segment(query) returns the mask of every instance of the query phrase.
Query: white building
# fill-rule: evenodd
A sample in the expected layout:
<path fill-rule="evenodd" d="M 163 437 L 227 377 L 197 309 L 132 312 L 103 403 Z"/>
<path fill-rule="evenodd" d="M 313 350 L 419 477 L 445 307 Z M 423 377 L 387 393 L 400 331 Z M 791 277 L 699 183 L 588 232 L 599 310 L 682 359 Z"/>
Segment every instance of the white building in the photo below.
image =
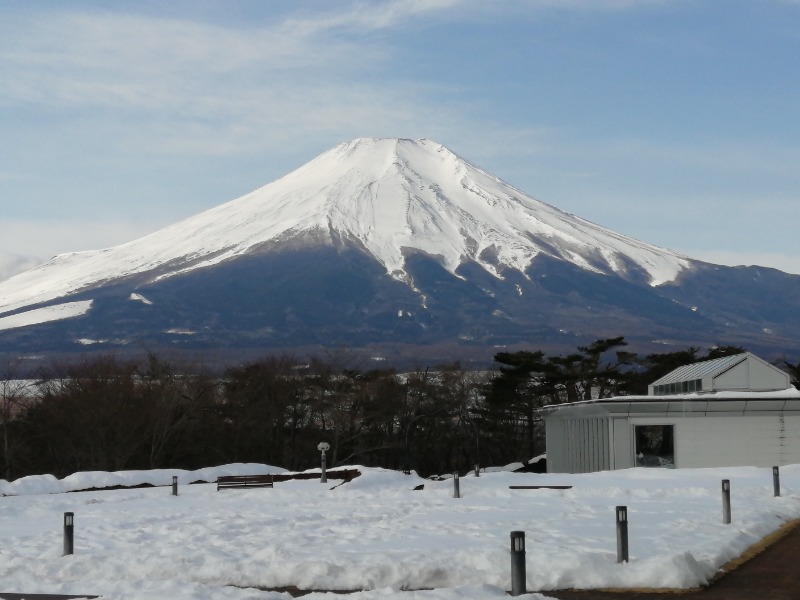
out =
<path fill-rule="evenodd" d="M 679 468 L 746 465 L 764 467 L 800 463 L 800 393 L 790 383 L 789 375 L 750 353 L 695 363 L 679 368 L 651 384 L 647 396 L 627 396 L 593 400 L 550 407 L 545 413 L 547 461 L 548 471 L 577 473 L 645 466 L 657 466 Z"/>

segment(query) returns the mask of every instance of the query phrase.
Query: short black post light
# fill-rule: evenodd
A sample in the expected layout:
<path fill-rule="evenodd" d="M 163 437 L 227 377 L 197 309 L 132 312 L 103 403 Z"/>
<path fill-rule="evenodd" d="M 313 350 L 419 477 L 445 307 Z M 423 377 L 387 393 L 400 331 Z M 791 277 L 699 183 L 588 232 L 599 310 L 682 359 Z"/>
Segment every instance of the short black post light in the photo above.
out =
<path fill-rule="evenodd" d="M 172 480 L 172 495 L 174 496 L 178 496 L 178 477 L 173 475 Z"/>
<path fill-rule="evenodd" d="M 74 552 L 74 512 L 64 512 L 64 525 L 63 548 L 63 555 L 72 555 Z"/>
<path fill-rule="evenodd" d="M 480 466 L 477 462 L 475 465 L 475 476 L 478 477 L 480 476 Z"/>
<path fill-rule="evenodd" d="M 773 477 L 773 482 L 774 496 L 777 497 L 781 496 L 780 486 L 780 482 L 779 467 L 774 465 L 772 469 Z"/>
<path fill-rule="evenodd" d="M 726 479 L 722 481 L 722 491 L 723 513 L 723 524 L 731 524 L 731 515 L 730 492 L 730 481 Z"/>
<path fill-rule="evenodd" d="M 321 483 L 327 483 L 326 460 L 326 453 L 330 448 L 330 444 L 326 442 L 321 442 L 317 447 L 321 454 Z"/>
<path fill-rule="evenodd" d="M 525 535 L 525 531 L 512 531 L 510 535 L 511 539 L 511 595 L 516 596 L 521 595 L 526 593 L 526 564 Z"/>
<path fill-rule="evenodd" d="M 458 472 L 454 472 L 453 475 L 454 488 L 453 495 L 454 498 L 460 498 L 460 483 L 459 476 Z"/>
<path fill-rule="evenodd" d="M 616 506 L 616 523 L 617 545 L 617 563 L 629 562 L 628 526 L 627 506 Z"/>

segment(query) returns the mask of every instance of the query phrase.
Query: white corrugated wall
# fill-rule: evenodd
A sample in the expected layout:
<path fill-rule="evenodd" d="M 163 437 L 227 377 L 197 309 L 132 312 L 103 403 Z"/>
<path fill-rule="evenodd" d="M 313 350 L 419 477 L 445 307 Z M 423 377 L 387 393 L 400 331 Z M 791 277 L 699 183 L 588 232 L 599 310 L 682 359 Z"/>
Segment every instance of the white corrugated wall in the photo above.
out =
<path fill-rule="evenodd" d="M 775 415 L 719 416 L 681 419 L 676 423 L 675 438 L 676 466 L 682 468 L 728 466 L 749 466 L 766 467 L 800 463 L 800 416 Z"/>
<path fill-rule="evenodd" d="M 559 472 L 576 473 L 591 472 L 611 469 L 610 454 L 610 419 L 606 417 L 589 417 L 585 418 L 547 418 L 546 448 L 548 472 Z"/>

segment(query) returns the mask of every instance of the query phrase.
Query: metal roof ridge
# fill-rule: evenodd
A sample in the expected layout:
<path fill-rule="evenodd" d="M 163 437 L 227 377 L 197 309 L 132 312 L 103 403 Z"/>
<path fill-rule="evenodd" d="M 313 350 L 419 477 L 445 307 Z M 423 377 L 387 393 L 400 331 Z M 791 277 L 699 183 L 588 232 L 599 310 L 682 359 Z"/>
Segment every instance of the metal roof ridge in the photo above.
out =
<path fill-rule="evenodd" d="M 650 384 L 651 386 L 660 385 L 693 379 L 699 379 L 708 376 L 714 377 L 730 369 L 751 357 L 758 358 L 748 352 L 726 356 L 692 363 L 678 367 Z"/>

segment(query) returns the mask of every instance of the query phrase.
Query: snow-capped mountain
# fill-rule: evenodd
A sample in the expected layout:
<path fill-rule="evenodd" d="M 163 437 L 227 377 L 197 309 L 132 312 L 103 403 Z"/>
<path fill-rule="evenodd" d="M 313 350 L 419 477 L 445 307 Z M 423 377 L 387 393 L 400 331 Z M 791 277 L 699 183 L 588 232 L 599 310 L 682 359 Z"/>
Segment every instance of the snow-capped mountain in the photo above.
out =
<path fill-rule="evenodd" d="M 637 266 L 654 286 L 672 280 L 690 263 L 686 257 L 615 233 L 535 199 L 474 166 L 441 145 L 429 140 L 383 139 L 357 139 L 333 148 L 286 176 L 251 193 L 130 243 L 103 250 L 60 255 L 0 286 L 0 314 L 29 304 L 47 301 L 90 287 L 145 273 L 149 282 L 207 267 L 290 240 L 329 244 L 348 241 L 366 249 L 393 277 L 411 284 L 406 267 L 406 253 L 418 251 L 434 257 L 452 275 L 464 262 L 473 261 L 497 277 L 504 268 L 524 272 L 538 255 L 547 255 L 598 273 L 614 272 L 624 275 Z"/>
<path fill-rule="evenodd" d="M 645 321 L 660 323 L 668 338 L 672 330 L 723 332 L 731 310 L 722 317 L 675 292 L 702 271 L 721 269 L 619 234 L 541 202 L 467 162 L 443 146 L 430 140 L 358 139 L 333 148 L 288 175 L 249 194 L 131 242 L 104 250 L 60 255 L 38 267 L 0 283 L 0 334 L 33 349 L 45 330 L 65 344 L 97 342 L 116 344 L 147 340 L 192 342 L 286 346 L 293 338 L 305 344 L 387 343 L 398 340 L 411 344 L 449 341 L 521 342 L 537 333 L 570 332 L 580 335 L 629 335 Z M 620 323 L 608 322 L 612 312 Z"/>

